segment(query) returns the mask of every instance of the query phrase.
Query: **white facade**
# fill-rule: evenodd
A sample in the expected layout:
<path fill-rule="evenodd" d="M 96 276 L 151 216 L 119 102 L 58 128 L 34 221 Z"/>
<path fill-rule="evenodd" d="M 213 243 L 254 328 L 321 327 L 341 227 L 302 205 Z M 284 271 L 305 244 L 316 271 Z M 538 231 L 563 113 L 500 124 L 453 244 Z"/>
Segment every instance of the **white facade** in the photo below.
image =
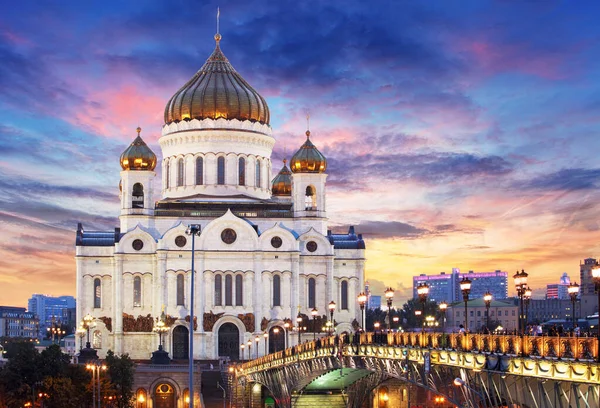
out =
<path fill-rule="evenodd" d="M 346 234 L 331 234 L 327 229 L 326 200 L 326 173 L 293 173 L 292 178 L 292 195 L 271 197 L 271 153 L 275 142 L 268 124 L 234 119 L 204 118 L 165 124 L 159 141 L 162 152 L 162 180 L 158 180 L 153 169 L 121 171 L 121 204 L 120 227 L 108 232 L 87 231 L 80 225 L 78 229 L 76 251 L 78 321 L 89 313 L 96 320 L 89 339 L 101 358 L 110 349 L 118 353 L 129 353 L 133 359 L 147 359 L 158 346 L 159 336 L 151 331 L 153 321 L 164 311 L 170 330 L 163 337 L 165 350 L 174 358 L 185 358 L 191 287 L 192 237 L 185 233 L 190 224 L 200 225 L 201 233 L 195 240 L 194 316 L 199 318 L 194 335 L 194 359 L 214 359 L 220 356 L 241 357 L 240 345 L 261 335 L 259 355 L 264 354 L 262 333 L 278 326 L 283 328 L 284 318 L 295 322 L 299 312 L 310 317 L 314 306 L 321 316 L 329 315 L 327 305 L 335 301 L 336 332 L 351 331 L 353 321 L 361 318 L 355 299 L 364 286 L 364 241 L 352 229 Z M 291 345 L 298 335 L 289 335 Z M 313 195 L 306 196 L 309 185 Z M 133 193 L 137 183 L 138 193 Z"/>

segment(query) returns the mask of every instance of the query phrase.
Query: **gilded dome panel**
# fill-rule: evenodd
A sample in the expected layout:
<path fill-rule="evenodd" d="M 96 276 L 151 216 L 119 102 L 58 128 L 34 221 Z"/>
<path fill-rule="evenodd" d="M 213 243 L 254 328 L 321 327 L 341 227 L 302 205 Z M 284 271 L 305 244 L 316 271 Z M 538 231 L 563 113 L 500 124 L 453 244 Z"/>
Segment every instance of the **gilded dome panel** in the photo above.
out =
<path fill-rule="evenodd" d="M 292 189 L 292 185 L 291 172 L 288 168 L 286 164 L 288 160 L 284 160 L 284 165 L 272 182 L 272 194 L 276 196 L 291 196 Z"/>
<path fill-rule="evenodd" d="M 120 158 L 120 163 L 123 170 L 145 170 L 152 171 L 155 169 L 157 160 L 156 156 L 150 148 L 146 144 L 140 136 L 141 128 L 137 127 L 137 131 L 138 135 L 135 139 L 122 154 Z"/>
<path fill-rule="evenodd" d="M 326 159 L 323 155 L 314 145 L 310 140 L 310 131 L 306 131 L 307 140 L 293 156 L 290 162 L 291 171 L 294 173 L 324 173 L 328 165 Z"/>
<path fill-rule="evenodd" d="M 201 69 L 180 89 L 175 93 L 166 105 L 164 117 L 165 124 L 192 119 L 197 119 L 201 120 L 206 118 L 215 119 L 223 118 L 228 119 L 248 120 L 269 125 L 270 117 L 269 109 L 263 97 L 246 82 L 232 66 L 222 52 L 219 45 L 220 37 L 215 37 L 217 44 L 215 49 Z"/>

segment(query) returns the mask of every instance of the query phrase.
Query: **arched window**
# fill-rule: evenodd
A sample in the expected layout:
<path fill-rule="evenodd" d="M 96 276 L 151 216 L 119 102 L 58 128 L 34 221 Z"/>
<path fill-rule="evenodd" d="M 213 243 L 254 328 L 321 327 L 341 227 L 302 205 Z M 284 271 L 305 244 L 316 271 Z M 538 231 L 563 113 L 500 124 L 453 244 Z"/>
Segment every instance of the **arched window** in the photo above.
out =
<path fill-rule="evenodd" d="M 170 168 L 169 161 L 167 160 L 165 160 L 165 189 L 168 189 L 170 186 Z"/>
<path fill-rule="evenodd" d="M 240 157 L 238 161 L 239 173 L 239 184 L 240 186 L 244 186 L 245 184 L 245 159 L 242 157 Z"/>
<path fill-rule="evenodd" d="M 137 307 L 141 306 L 141 277 L 137 276 L 135 276 L 133 282 L 133 307 Z"/>
<path fill-rule="evenodd" d="M 222 185 L 226 184 L 225 183 L 225 158 L 222 156 L 217 158 L 217 184 Z"/>
<path fill-rule="evenodd" d="M 308 307 L 311 308 L 315 308 L 316 306 L 316 281 L 314 278 L 310 278 L 308 282 Z"/>
<path fill-rule="evenodd" d="M 214 289 L 215 293 L 215 305 L 217 306 L 221 306 L 222 304 L 222 279 L 221 275 L 216 275 L 215 278 L 215 285 Z"/>
<path fill-rule="evenodd" d="M 233 305 L 232 300 L 232 276 L 230 275 L 226 275 L 225 280 L 225 305 L 227 306 L 231 306 Z"/>
<path fill-rule="evenodd" d="M 261 185 L 261 163 L 260 159 L 257 159 L 256 164 L 256 169 L 255 174 L 256 178 L 255 183 L 256 187 L 260 187 Z"/>
<path fill-rule="evenodd" d="M 182 158 L 179 158 L 177 164 L 177 169 L 178 167 L 177 176 L 177 186 L 183 186 L 184 184 L 184 162 Z"/>
<path fill-rule="evenodd" d="M 342 281 L 341 284 L 341 309 L 344 310 L 348 310 L 348 282 L 346 281 Z"/>
<path fill-rule="evenodd" d="M 305 198 L 305 209 L 308 210 L 316 210 L 317 205 L 316 202 L 316 195 L 315 188 L 312 186 L 308 186 L 306 187 Z"/>
<path fill-rule="evenodd" d="M 235 282 L 236 291 L 235 289 L 236 296 L 236 306 L 243 306 L 243 276 L 241 275 L 236 275 Z"/>
<path fill-rule="evenodd" d="M 95 278 L 93 286 L 94 290 L 94 308 L 101 308 L 101 302 L 102 292 L 101 281 L 99 278 Z"/>
<path fill-rule="evenodd" d="M 133 185 L 132 192 L 132 205 L 131 203 L 132 208 L 144 208 L 144 196 L 143 185 L 140 183 L 136 183 Z"/>
<path fill-rule="evenodd" d="M 280 290 L 281 284 L 280 277 L 279 275 L 275 275 L 274 277 L 273 275 L 273 306 L 281 306 L 281 295 Z"/>
<path fill-rule="evenodd" d="M 184 278 L 183 274 L 178 274 L 177 277 L 176 285 L 177 285 L 176 291 L 177 303 L 178 306 L 183 306 L 185 297 L 184 296 Z"/>
<path fill-rule="evenodd" d="M 196 174 L 195 184 L 198 185 L 202 185 L 203 183 L 203 158 L 201 157 L 197 157 L 196 162 L 196 170 L 195 174 Z"/>

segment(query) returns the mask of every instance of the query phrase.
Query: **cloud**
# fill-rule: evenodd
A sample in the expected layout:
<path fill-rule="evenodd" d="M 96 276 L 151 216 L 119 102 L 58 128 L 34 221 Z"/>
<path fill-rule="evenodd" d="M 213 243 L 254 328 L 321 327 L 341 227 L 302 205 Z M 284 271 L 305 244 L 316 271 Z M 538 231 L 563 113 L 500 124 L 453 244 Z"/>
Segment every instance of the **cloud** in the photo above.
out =
<path fill-rule="evenodd" d="M 536 177 L 528 181 L 515 183 L 518 187 L 526 189 L 547 190 L 583 190 L 598 189 L 600 185 L 600 169 L 569 168 Z"/>

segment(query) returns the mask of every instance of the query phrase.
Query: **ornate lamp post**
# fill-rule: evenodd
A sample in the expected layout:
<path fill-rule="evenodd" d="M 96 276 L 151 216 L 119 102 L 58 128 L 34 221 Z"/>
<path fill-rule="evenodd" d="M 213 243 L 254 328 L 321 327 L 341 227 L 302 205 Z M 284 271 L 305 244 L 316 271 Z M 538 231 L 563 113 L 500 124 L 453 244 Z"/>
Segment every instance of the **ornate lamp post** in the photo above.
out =
<path fill-rule="evenodd" d="M 365 330 L 365 325 L 366 327 L 364 313 L 365 307 L 367 300 L 367 295 L 363 292 L 362 292 L 358 295 L 357 300 L 358 300 L 361 311 L 361 325 L 364 332 Z"/>
<path fill-rule="evenodd" d="M 248 352 L 248 360 L 251 360 L 252 356 L 251 350 L 252 346 L 252 340 L 250 340 L 252 339 L 248 340 L 247 344 Z"/>
<path fill-rule="evenodd" d="M 300 345 L 301 343 L 301 328 L 303 319 L 302 318 L 301 314 L 299 313 L 296 319 L 297 324 L 298 336 L 298 343 L 296 344 Z"/>
<path fill-rule="evenodd" d="M 260 339 L 261 338 L 257 335 L 255 338 L 256 344 L 256 358 L 258 358 L 258 351 Z"/>
<path fill-rule="evenodd" d="M 525 289 L 524 298 L 525 311 L 524 318 L 524 329 L 525 329 L 528 323 L 528 310 L 532 295 L 532 290 L 529 286 Z"/>
<path fill-rule="evenodd" d="M 288 332 L 290 327 L 290 323 L 286 322 L 284 322 L 284 330 L 285 334 L 284 339 L 284 348 L 287 349 L 289 343 L 288 338 Z"/>
<path fill-rule="evenodd" d="M 277 352 L 277 340 L 279 333 L 279 328 L 277 327 L 276 326 L 273 330 L 274 335 L 276 336 L 274 342 L 273 341 L 274 347 L 274 352 Z"/>
<path fill-rule="evenodd" d="M 421 311 L 422 312 L 417 315 L 423 315 L 423 320 L 425 316 L 425 306 L 427 299 L 427 298 L 429 291 L 429 287 L 430 286 L 425 283 L 423 283 L 417 286 L 417 292 L 421 306 Z M 423 321 L 423 327 L 424 325 L 424 320 Z M 415 312 L 416 316 L 417 314 L 415 310 Z"/>
<path fill-rule="evenodd" d="M 86 333 L 86 329 L 84 327 L 82 322 L 81 324 L 76 331 L 76 333 L 80 340 L 80 352 L 83 348 L 83 337 L 84 337 Z"/>
<path fill-rule="evenodd" d="M 156 324 L 152 330 L 159 334 L 159 344 L 158 351 L 153 352 L 151 360 L 153 364 L 169 364 L 168 353 L 163 350 L 162 335 L 170 330 L 165 323 L 166 316 L 165 316 L 164 311 L 159 318 L 156 318 Z"/>
<path fill-rule="evenodd" d="M 94 319 L 93 318 L 90 314 L 87 314 L 83 319 L 83 325 L 86 329 L 87 334 L 86 341 L 86 348 L 89 349 L 91 348 L 90 339 L 90 328 L 92 324 Z"/>
<path fill-rule="evenodd" d="M 460 283 L 460 288 L 463 295 L 463 298 L 465 306 L 465 331 L 468 331 L 468 304 L 469 296 L 471 288 L 471 280 L 464 276 Z"/>
<path fill-rule="evenodd" d="M 317 331 L 316 324 L 316 318 L 318 314 L 318 310 L 315 308 L 314 307 L 311 311 L 311 314 L 313 318 L 313 341 L 317 340 L 316 339 L 316 329 Z"/>
<path fill-rule="evenodd" d="M 264 347 L 265 351 L 264 355 L 266 356 L 268 354 L 267 351 L 267 344 L 268 336 L 269 336 L 267 332 L 266 331 L 263 335 L 264 341 Z"/>
<path fill-rule="evenodd" d="M 524 330 L 523 325 L 524 312 L 523 308 L 524 304 L 523 300 L 527 286 L 527 279 L 528 275 L 523 269 L 520 273 L 518 270 L 513 277 L 515 281 L 515 288 L 517 292 L 519 299 L 520 308 L 519 321 L 519 331 L 522 335 Z"/>
<path fill-rule="evenodd" d="M 246 360 L 245 359 L 245 344 L 241 344 L 241 347 L 240 345 L 242 352 L 242 361 Z"/>
<path fill-rule="evenodd" d="M 195 242 L 195 237 L 200 236 L 201 228 L 199 224 L 191 224 L 186 230 L 186 234 L 192 236 L 191 257 L 190 290 L 191 295 L 190 299 L 189 316 L 190 314 L 189 331 L 189 381 L 190 395 L 189 408 L 193 408 L 194 404 L 193 371 L 194 356 L 193 352 L 194 336 L 194 306 L 195 290 L 194 277 L 195 273 L 194 264 Z"/>
<path fill-rule="evenodd" d="M 448 305 L 445 301 L 443 301 L 439 304 L 439 308 L 442 312 L 442 326 L 443 332 L 445 332 L 446 314 L 446 312 Z"/>
<path fill-rule="evenodd" d="M 334 330 L 335 332 L 334 322 L 333 315 L 334 317 L 334 312 L 336 308 L 336 304 L 333 300 L 328 304 L 328 308 L 330 312 L 331 330 L 330 336 L 331 335 L 333 335 Z"/>
<path fill-rule="evenodd" d="M 569 285 L 567 289 L 568 289 L 568 293 L 570 297 L 572 305 L 573 323 L 573 330 L 575 330 L 576 322 L 575 306 L 580 289 L 580 286 L 575 282 Z"/>
<path fill-rule="evenodd" d="M 88 363 L 85 368 L 92 371 L 92 377 L 93 399 L 93 405 L 96 406 L 96 400 L 95 402 L 96 392 L 95 394 L 96 386 L 96 379 L 97 381 L 97 407 L 100 408 L 101 406 L 101 389 L 100 376 L 101 370 L 104 371 L 107 369 L 107 366 L 103 364 L 89 363 Z"/>
<path fill-rule="evenodd" d="M 392 319 L 395 325 L 396 326 L 398 326 L 399 321 L 399 317 L 398 316 L 394 316 L 393 319 Z M 396 327 L 396 328 L 397 331 L 399 327 Z"/>
<path fill-rule="evenodd" d="M 490 320 L 490 308 L 492 299 L 492 295 L 488 290 L 484 295 L 483 299 L 485 303 L 486 311 L 486 327 L 489 332 Z"/>
<path fill-rule="evenodd" d="M 598 307 L 599 323 L 600 321 L 600 265 L 597 263 L 595 267 L 592 269 L 592 273 L 593 281 L 595 284 L 596 288 L 595 288 L 598 295 Z M 597 336 L 597 342 L 598 346 L 597 351 L 597 361 L 600 362 L 600 329 L 598 329 Z"/>
<path fill-rule="evenodd" d="M 388 332 L 392 331 L 391 330 L 391 310 L 393 301 L 394 291 L 391 287 L 388 287 L 385 292 L 385 296 L 387 300 L 388 314 Z"/>
<path fill-rule="evenodd" d="M 415 310 L 414 312 L 417 323 L 417 328 L 420 324 L 420 316 L 423 314 L 421 310 Z"/>

